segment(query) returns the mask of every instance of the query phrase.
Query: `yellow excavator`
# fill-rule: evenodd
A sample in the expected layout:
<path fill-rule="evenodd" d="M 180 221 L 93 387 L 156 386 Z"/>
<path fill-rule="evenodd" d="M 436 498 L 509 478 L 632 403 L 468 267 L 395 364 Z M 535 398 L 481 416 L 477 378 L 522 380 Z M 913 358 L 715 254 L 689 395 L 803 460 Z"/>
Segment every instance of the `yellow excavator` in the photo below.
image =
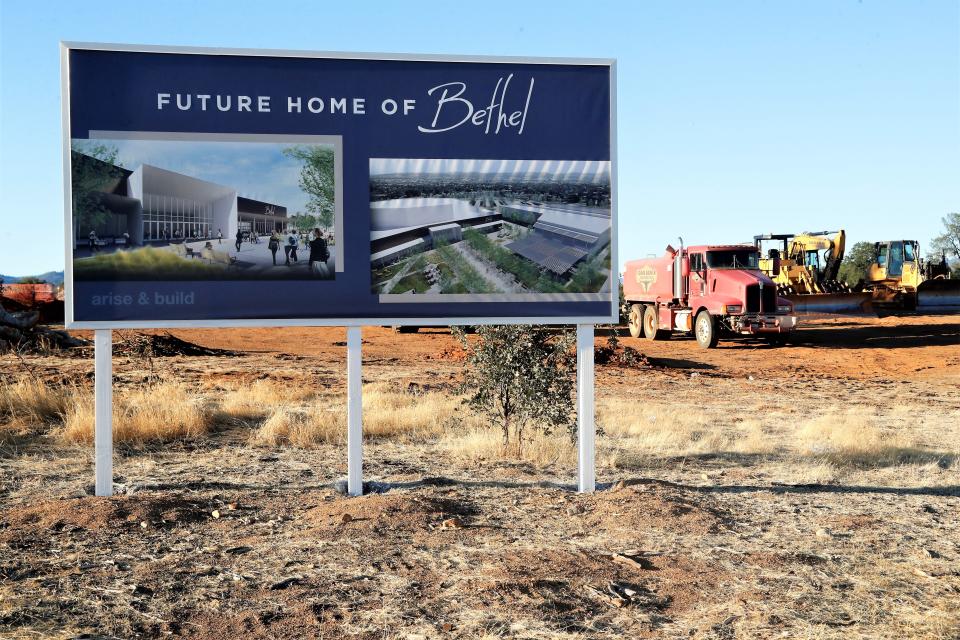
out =
<path fill-rule="evenodd" d="M 852 287 L 838 279 L 840 267 L 845 251 L 846 233 L 843 229 L 836 231 L 805 232 L 800 234 L 768 234 L 754 236 L 754 242 L 761 254 L 759 269 L 775 282 L 780 296 L 788 298 L 793 304 L 796 312 L 804 314 L 819 313 L 848 314 L 870 313 L 871 293 L 854 291 Z"/>
<path fill-rule="evenodd" d="M 863 289 L 871 293 L 873 307 L 879 315 L 894 315 L 900 312 L 913 312 L 929 314 L 960 313 L 960 280 L 950 278 L 950 269 L 944 254 L 939 263 L 920 258 L 919 243 L 914 240 L 891 240 L 874 243 L 874 259 L 868 270 Z"/>

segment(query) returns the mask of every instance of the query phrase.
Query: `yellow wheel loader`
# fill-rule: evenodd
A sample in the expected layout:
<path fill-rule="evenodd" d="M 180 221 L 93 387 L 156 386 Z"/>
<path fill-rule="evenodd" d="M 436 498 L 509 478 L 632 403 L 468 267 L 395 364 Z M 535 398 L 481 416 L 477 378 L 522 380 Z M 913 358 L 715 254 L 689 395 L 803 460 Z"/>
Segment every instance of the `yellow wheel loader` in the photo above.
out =
<path fill-rule="evenodd" d="M 894 315 L 899 312 L 913 312 L 929 314 L 960 313 L 960 280 L 951 279 L 945 254 L 937 264 L 920 258 L 919 245 L 916 240 L 892 240 L 874 243 L 874 259 L 869 268 L 863 289 L 871 293 L 873 308 L 882 315 Z"/>
<path fill-rule="evenodd" d="M 846 283 L 837 279 L 844 254 L 846 235 L 844 230 L 832 231 L 807 232 L 799 234 L 770 234 L 754 236 L 754 243 L 761 252 L 759 267 L 762 272 L 773 280 L 777 286 L 779 295 L 788 298 L 794 305 L 796 313 L 805 314 L 825 313 L 838 314 L 851 314 L 870 313 L 871 293 L 856 292 Z"/>

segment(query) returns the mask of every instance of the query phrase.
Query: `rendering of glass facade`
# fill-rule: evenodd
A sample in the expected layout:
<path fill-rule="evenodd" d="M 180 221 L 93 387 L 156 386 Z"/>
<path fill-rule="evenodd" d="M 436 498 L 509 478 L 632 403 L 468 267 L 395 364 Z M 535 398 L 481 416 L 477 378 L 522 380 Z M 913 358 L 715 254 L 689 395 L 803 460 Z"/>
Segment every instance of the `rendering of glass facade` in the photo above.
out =
<path fill-rule="evenodd" d="M 213 226 L 213 206 L 209 203 L 203 203 L 194 200 L 148 193 L 143 194 L 144 237 L 146 241 L 188 237 L 202 239 L 214 237 L 217 231 Z"/>

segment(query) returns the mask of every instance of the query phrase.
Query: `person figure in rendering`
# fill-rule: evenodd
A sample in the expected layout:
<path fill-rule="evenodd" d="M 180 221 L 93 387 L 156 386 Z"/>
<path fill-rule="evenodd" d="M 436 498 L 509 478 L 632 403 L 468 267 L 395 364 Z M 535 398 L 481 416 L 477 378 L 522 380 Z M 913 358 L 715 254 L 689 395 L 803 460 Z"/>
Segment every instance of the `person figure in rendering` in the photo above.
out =
<path fill-rule="evenodd" d="M 268 242 L 268 248 L 271 252 L 272 256 L 273 265 L 276 266 L 276 255 L 281 243 L 281 237 L 275 229 L 272 233 Z"/>
<path fill-rule="evenodd" d="M 217 236 L 218 242 L 218 244 L 222 244 L 222 241 L 223 237 L 222 230 L 218 228 Z"/>
<path fill-rule="evenodd" d="M 89 248 L 91 254 L 96 252 L 98 248 L 97 245 L 98 239 L 95 230 L 91 230 L 88 236 L 88 240 Z"/>
<path fill-rule="evenodd" d="M 235 239 L 235 243 L 236 251 L 239 253 L 243 239 L 243 234 L 242 230 L 238 229 Z"/>
<path fill-rule="evenodd" d="M 297 249 L 298 251 L 299 241 L 296 233 L 292 232 L 289 237 L 285 248 L 286 252 L 286 264 L 290 266 L 290 261 L 298 262 Z"/>
<path fill-rule="evenodd" d="M 124 248 L 129 248 L 130 244 L 130 236 L 128 232 L 124 232 L 122 235 Z"/>
<path fill-rule="evenodd" d="M 329 253 L 327 244 L 319 228 L 315 228 L 312 233 L 313 238 L 309 244 L 310 249 L 309 258 L 309 268 L 311 273 L 315 273 L 327 278 L 328 272 L 326 262 L 329 257 Z"/>

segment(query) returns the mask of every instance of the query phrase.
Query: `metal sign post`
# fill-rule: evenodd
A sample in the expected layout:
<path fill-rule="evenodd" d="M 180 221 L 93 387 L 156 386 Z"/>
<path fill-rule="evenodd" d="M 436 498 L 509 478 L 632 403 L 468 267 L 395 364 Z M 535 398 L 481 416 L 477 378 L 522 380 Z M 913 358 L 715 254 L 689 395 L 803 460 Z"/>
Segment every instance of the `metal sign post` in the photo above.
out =
<path fill-rule="evenodd" d="M 111 496 L 113 492 L 113 470 L 112 413 L 112 330 L 95 330 L 94 335 L 95 357 L 94 384 L 95 388 L 95 496 Z"/>
<path fill-rule="evenodd" d="M 579 324 L 577 328 L 578 436 L 578 492 L 589 493 L 595 491 L 595 421 L 594 330 L 593 325 Z"/>
<path fill-rule="evenodd" d="M 361 327 L 356 326 L 349 326 L 347 330 L 347 432 L 348 478 L 348 495 L 353 496 L 361 496 L 363 492 L 362 471 L 362 339 Z"/>

